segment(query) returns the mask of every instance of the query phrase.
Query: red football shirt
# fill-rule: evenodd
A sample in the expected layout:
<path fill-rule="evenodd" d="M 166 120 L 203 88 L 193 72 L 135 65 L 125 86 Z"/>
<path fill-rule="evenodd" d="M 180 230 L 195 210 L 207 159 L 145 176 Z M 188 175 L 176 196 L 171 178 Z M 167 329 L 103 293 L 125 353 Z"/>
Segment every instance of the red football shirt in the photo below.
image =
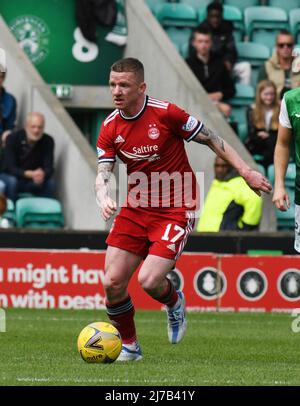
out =
<path fill-rule="evenodd" d="M 148 207 L 153 209 L 167 207 L 189 210 L 195 209 L 196 187 L 196 180 L 195 175 L 189 163 L 184 146 L 184 140 L 190 142 L 199 132 L 204 124 L 174 104 L 162 101 L 146 96 L 144 105 L 140 112 L 134 117 L 126 117 L 121 110 L 116 109 L 105 120 L 102 125 L 97 143 L 98 162 L 115 162 L 117 155 L 127 166 L 127 171 L 130 181 L 127 203 L 134 207 L 139 206 Z"/>

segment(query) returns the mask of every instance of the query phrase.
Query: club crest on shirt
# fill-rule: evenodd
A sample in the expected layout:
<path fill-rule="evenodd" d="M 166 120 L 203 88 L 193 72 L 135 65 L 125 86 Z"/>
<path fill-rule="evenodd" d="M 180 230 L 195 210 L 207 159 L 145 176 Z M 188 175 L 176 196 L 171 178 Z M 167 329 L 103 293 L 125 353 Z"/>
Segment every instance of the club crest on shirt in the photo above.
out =
<path fill-rule="evenodd" d="M 183 130 L 188 132 L 193 130 L 197 125 L 198 121 L 195 117 L 191 116 L 190 115 L 187 121 L 183 126 L 182 128 Z"/>
<path fill-rule="evenodd" d="M 160 134 L 160 132 L 158 128 L 157 129 L 156 124 L 149 124 L 149 128 L 148 133 L 149 138 L 153 139 L 154 140 L 158 138 Z"/>

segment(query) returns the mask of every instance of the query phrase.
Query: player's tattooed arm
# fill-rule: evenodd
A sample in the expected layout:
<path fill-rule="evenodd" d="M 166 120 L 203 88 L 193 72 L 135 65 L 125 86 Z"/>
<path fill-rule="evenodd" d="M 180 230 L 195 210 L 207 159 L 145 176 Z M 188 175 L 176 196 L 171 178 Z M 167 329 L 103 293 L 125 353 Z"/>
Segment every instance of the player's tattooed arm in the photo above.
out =
<path fill-rule="evenodd" d="M 225 140 L 203 125 L 201 129 L 198 133 L 193 140 L 197 142 L 202 144 L 206 144 L 211 149 L 220 157 L 225 160 L 229 162 L 229 164 L 235 168 L 238 172 L 245 180 L 249 187 L 253 189 L 259 196 L 261 191 L 268 193 L 270 192 L 272 188 L 267 178 L 261 173 L 251 169 L 247 163 L 242 159 L 235 149 L 230 146 Z"/>
<path fill-rule="evenodd" d="M 115 212 L 117 208 L 116 202 L 111 198 L 110 194 L 110 190 L 109 181 L 111 177 L 114 166 L 114 163 L 105 162 L 98 165 L 98 173 L 96 178 L 95 185 L 96 201 L 101 210 L 101 215 L 106 222 Z"/>
<path fill-rule="evenodd" d="M 194 141 L 209 146 L 216 154 L 220 150 L 224 152 L 225 152 L 225 143 L 223 139 L 208 128 L 204 125 L 203 125 L 200 131 L 193 140 Z"/>

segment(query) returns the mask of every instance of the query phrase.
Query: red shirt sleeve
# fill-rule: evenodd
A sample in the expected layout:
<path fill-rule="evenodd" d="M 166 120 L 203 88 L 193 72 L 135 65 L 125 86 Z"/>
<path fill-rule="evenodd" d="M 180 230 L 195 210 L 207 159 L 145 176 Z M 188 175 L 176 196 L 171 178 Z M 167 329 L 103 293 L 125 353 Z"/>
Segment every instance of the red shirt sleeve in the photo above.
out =
<path fill-rule="evenodd" d="M 170 103 L 168 107 L 168 114 L 169 124 L 172 129 L 174 133 L 180 136 L 189 142 L 200 132 L 203 126 L 203 123 L 180 108 L 177 105 Z"/>
<path fill-rule="evenodd" d="M 98 163 L 109 162 L 115 162 L 116 160 L 115 155 L 116 157 L 116 152 L 112 138 L 109 133 L 109 128 L 103 123 L 101 127 L 99 135 L 96 146 L 97 147 Z"/>

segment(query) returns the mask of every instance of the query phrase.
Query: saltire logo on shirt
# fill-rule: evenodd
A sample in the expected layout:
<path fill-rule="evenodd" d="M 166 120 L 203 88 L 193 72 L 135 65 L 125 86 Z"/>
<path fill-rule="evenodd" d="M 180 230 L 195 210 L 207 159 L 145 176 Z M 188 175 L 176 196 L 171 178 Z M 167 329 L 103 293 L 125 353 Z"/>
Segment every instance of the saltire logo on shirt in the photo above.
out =
<path fill-rule="evenodd" d="M 134 160 L 146 160 L 151 161 L 155 160 L 160 159 L 160 155 L 156 153 L 152 154 L 140 155 L 142 154 L 131 153 L 127 151 L 124 151 L 120 150 L 120 151 L 126 158 Z"/>

